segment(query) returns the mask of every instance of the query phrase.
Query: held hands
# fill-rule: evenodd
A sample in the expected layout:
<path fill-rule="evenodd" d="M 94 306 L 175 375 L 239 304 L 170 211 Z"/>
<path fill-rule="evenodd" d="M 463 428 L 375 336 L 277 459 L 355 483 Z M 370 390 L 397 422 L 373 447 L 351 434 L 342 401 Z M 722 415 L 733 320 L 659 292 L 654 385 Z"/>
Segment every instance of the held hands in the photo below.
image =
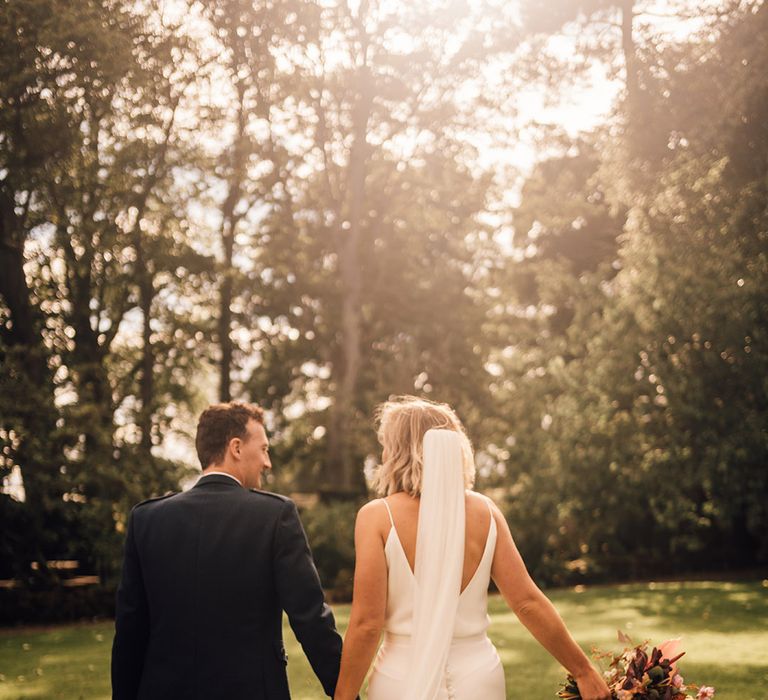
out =
<path fill-rule="evenodd" d="M 590 665 L 589 669 L 582 674 L 574 677 L 578 687 L 582 700 L 611 700 L 611 693 L 605 681 L 601 675 L 594 667 Z"/>

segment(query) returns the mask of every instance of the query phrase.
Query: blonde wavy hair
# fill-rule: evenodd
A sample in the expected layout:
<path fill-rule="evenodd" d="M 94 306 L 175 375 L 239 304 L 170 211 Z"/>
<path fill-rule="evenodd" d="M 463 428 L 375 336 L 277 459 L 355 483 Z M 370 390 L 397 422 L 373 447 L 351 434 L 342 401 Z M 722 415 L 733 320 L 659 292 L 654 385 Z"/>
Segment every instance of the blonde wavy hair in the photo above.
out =
<path fill-rule="evenodd" d="M 457 431 L 461 438 L 465 488 L 473 488 L 475 477 L 475 467 L 472 447 L 462 424 L 450 406 L 411 396 L 398 396 L 378 406 L 375 413 L 378 440 L 382 446 L 382 463 L 374 473 L 373 486 L 379 496 L 386 496 L 401 491 L 415 497 L 420 495 L 423 460 L 423 442 L 425 433 L 430 429 L 447 429 Z"/>

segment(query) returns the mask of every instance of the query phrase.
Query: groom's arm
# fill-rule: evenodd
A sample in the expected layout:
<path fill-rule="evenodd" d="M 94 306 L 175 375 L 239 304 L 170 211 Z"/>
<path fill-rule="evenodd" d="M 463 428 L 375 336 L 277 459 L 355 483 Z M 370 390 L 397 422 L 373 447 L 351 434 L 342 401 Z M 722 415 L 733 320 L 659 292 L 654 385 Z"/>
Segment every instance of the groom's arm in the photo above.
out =
<path fill-rule="evenodd" d="M 113 700 L 133 700 L 137 697 L 143 670 L 144 660 L 149 634 L 149 619 L 148 608 L 137 550 L 134 537 L 134 512 L 132 511 L 129 521 L 121 579 L 117 592 L 115 627 L 115 635 L 113 643 L 111 672 Z"/>
<path fill-rule="evenodd" d="M 288 615 L 290 624 L 326 694 L 333 697 L 339 671 L 342 641 L 336 629 L 333 614 L 325 602 L 321 584 L 295 504 L 288 499 L 283 505 L 275 533 L 275 583 L 282 607 Z"/>

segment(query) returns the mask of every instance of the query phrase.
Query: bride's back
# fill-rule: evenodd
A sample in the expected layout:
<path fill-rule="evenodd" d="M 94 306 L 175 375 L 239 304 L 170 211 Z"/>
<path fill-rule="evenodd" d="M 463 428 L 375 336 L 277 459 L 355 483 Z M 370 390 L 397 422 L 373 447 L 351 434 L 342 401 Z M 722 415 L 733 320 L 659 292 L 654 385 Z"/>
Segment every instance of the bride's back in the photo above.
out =
<path fill-rule="evenodd" d="M 464 550 L 461 589 L 458 601 L 447 592 L 446 585 L 453 568 L 454 584 L 458 575 L 458 559 L 448 553 L 445 560 L 433 550 L 424 560 L 423 550 L 419 552 L 419 561 L 430 567 L 437 567 L 438 578 L 432 568 L 420 582 L 413 573 L 416 556 L 420 500 L 399 492 L 368 505 L 386 519 L 387 527 L 380 528 L 387 568 L 386 585 L 385 637 L 376 658 L 375 669 L 369 684 L 368 700 L 410 700 L 414 698 L 433 697 L 437 700 L 473 700 L 479 697 L 489 700 L 500 700 L 505 697 L 504 673 L 498 654 L 486 634 L 490 620 L 487 613 L 487 596 L 496 541 L 496 527 L 490 501 L 482 495 L 464 491 Z M 429 543 L 435 536 L 435 528 L 426 527 Z M 459 511 L 461 500 L 458 492 L 455 507 Z M 424 636 L 424 609 L 428 627 Z M 423 512 L 430 513 L 428 501 Z M 426 641 L 420 641 L 420 631 Z"/>
<path fill-rule="evenodd" d="M 479 565 L 484 554 L 491 524 L 491 515 L 486 497 L 467 490 L 465 497 L 465 536 L 464 559 L 461 589 L 464 590 L 471 581 Z M 397 535 L 411 570 L 415 569 L 416 545 L 420 500 L 400 491 L 386 498 L 391 511 Z M 389 533 L 385 531 L 382 536 L 386 539 Z"/>

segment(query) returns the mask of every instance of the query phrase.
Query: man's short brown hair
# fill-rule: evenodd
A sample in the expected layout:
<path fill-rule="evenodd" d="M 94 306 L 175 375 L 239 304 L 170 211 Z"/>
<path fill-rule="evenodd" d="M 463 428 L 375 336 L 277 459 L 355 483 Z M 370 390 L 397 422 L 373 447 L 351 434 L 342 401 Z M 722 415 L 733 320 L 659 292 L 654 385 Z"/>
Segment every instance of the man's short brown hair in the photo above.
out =
<path fill-rule="evenodd" d="M 230 402 L 226 403 L 213 404 L 203 411 L 198 422 L 196 437 L 196 448 L 201 465 L 204 469 L 211 465 L 222 461 L 229 442 L 234 438 L 244 439 L 247 433 L 247 424 L 251 419 L 263 424 L 263 409 L 255 405 L 241 402 Z"/>

